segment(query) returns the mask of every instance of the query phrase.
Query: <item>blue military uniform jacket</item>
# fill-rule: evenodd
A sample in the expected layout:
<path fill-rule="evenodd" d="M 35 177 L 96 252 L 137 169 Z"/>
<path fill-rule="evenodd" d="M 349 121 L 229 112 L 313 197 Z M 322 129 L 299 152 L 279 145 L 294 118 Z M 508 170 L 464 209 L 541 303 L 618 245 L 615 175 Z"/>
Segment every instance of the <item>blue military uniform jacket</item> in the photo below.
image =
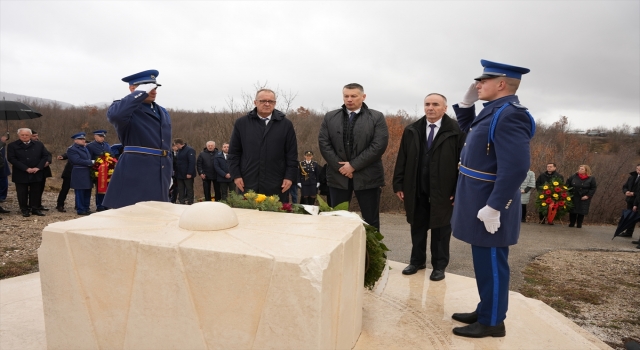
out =
<path fill-rule="evenodd" d="M 106 142 L 100 143 L 96 141 L 91 141 L 93 142 L 88 143 L 86 147 L 89 151 L 92 160 L 95 160 L 96 158 L 104 153 L 110 153 L 111 149 L 110 145 Z"/>
<path fill-rule="evenodd" d="M 68 158 L 68 162 L 72 165 L 71 180 L 70 186 L 74 189 L 91 189 L 93 185 L 90 172 L 93 164 L 91 160 L 90 152 L 87 148 L 74 143 L 73 145 L 68 148 L 66 153 Z"/>
<path fill-rule="evenodd" d="M 107 118 L 114 126 L 120 142 L 125 146 L 134 146 L 158 149 L 167 151 L 167 156 L 158 156 L 139 153 L 125 152 L 119 158 L 102 205 L 110 208 L 118 208 L 134 204 L 143 201 L 169 201 L 168 195 L 172 172 L 172 161 L 169 155 L 171 151 L 171 123 L 169 114 L 165 109 L 155 103 L 150 105 L 142 103 L 149 95 L 143 91 L 135 91 L 118 101 L 114 101 L 107 111 Z"/>
<path fill-rule="evenodd" d="M 496 174 L 495 182 L 476 179 L 460 173 L 458 177 L 456 202 L 451 223 L 454 237 L 473 245 L 485 247 L 506 247 L 517 243 L 520 229 L 521 211 L 520 186 L 526 176 L 530 166 L 530 149 L 529 145 L 532 133 L 532 123 L 524 107 L 520 106 L 516 94 L 485 103 L 482 111 L 475 117 L 475 107 L 461 108 L 456 104 L 454 108 L 461 130 L 467 133 L 466 143 L 462 148 L 460 165 L 478 172 Z M 501 225 L 494 235 L 485 230 L 484 223 L 477 218 L 478 211 L 486 205 L 500 212 L 500 221 Z M 493 114 L 506 103 L 512 103 L 502 111 L 495 129 L 495 137 L 487 152 L 488 135 Z"/>

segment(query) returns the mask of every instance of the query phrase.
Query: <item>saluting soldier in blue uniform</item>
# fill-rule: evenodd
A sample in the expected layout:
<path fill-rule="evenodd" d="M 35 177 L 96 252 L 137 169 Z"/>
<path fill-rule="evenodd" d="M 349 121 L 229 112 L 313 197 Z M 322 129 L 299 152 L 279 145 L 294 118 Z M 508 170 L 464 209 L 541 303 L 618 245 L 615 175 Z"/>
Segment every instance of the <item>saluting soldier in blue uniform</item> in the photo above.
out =
<path fill-rule="evenodd" d="M 69 147 L 66 153 L 68 158 L 68 162 L 72 165 L 71 180 L 70 187 L 74 189 L 76 206 L 78 215 L 87 215 L 91 214 L 90 209 L 90 204 L 91 190 L 93 186 L 91 178 L 91 172 L 94 162 L 91 158 L 90 153 L 86 146 L 85 133 L 81 132 L 71 136 L 75 143 Z"/>
<path fill-rule="evenodd" d="M 97 130 L 93 132 L 94 136 L 94 140 L 86 145 L 87 149 L 91 155 L 91 159 L 95 161 L 97 158 L 105 153 L 110 153 L 111 149 L 110 145 L 105 141 L 107 130 Z M 98 193 L 97 186 L 97 182 L 95 182 L 96 186 L 96 195 L 95 199 L 97 211 L 99 212 L 108 209 L 102 205 L 104 198 L 105 194 Z"/>
<path fill-rule="evenodd" d="M 129 83 L 130 94 L 110 106 L 107 113 L 107 118 L 114 126 L 119 139 L 124 146 L 123 153 L 119 158 L 102 205 L 108 208 L 118 208 L 134 204 L 143 201 L 170 201 L 168 197 L 172 171 L 172 161 L 170 157 L 171 147 L 171 123 L 169 114 L 164 108 L 155 103 L 157 85 L 156 78 L 159 74 L 157 70 L 148 70 L 123 78 L 122 81 Z"/>
<path fill-rule="evenodd" d="M 460 103 L 453 106 L 461 129 L 467 133 L 466 142 L 462 149 L 457 186 L 457 199 L 452 218 L 452 228 L 454 237 L 471 244 L 474 268 L 480 301 L 475 311 L 468 313 L 455 313 L 451 318 L 470 325 L 453 328 L 453 333 L 460 336 L 480 338 L 489 336 L 501 337 L 506 335 L 504 323 L 508 306 L 509 276 L 508 254 L 509 246 L 517 243 L 520 229 L 521 208 L 519 187 L 527 175 L 530 164 L 530 141 L 535 131 L 535 123 L 525 107 L 519 104 L 519 99 L 515 94 L 519 86 L 522 75 L 528 73 L 530 69 L 481 60 L 484 72 L 469 89 Z M 478 99 L 486 101 L 481 112 L 476 116 L 474 104 Z"/>

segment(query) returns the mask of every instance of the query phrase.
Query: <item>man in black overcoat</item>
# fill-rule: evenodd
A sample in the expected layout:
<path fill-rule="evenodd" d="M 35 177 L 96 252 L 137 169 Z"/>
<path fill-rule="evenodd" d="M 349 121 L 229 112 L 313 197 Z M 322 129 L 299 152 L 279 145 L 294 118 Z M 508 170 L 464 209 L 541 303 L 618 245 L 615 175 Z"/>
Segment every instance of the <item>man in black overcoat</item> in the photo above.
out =
<path fill-rule="evenodd" d="M 41 200 L 44 175 L 43 170 L 50 154 L 41 142 L 31 141 L 31 130 L 27 128 L 22 128 L 17 131 L 19 139 L 8 144 L 7 149 L 7 160 L 12 164 L 13 168 L 12 180 L 15 184 L 19 206 L 23 216 L 28 217 L 32 214 L 40 216 L 44 216 L 41 210 Z M 32 208 L 30 212 L 28 205 L 30 203 Z"/>
<path fill-rule="evenodd" d="M 446 114 L 447 102 L 443 95 L 431 93 L 424 100 L 425 116 L 405 128 L 398 153 L 393 178 L 393 188 L 398 197 L 404 202 L 407 220 L 411 225 L 412 249 L 410 263 L 402 272 L 406 275 L 415 274 L 418 270 L 426 268 L 427 231 L 431 229 L 431 264 L 433 268 L 430 279 L 436 281 L 444 279 L 444 273 L 449 261 L 449 244 L 451 236 L 451 226 L 450 221 L 452 216 L 460 155 L 464 140 L 464 135 L 456 122 Z"/>
<path fill-rule="evenodd" d="M 275 108 L 276 100 L 275 92 L 268 89 L 262 89 L 257 92 L 254 102 L 255 108 L 246 115 L 236 120 L 231 137 L 229 152 L 229 161 L 230 173 L 240 194 L 250 190 L 267 195 L 278 195 L 283 203 L 289 203 L 288 193 L 291 186 L 297 178 L 298 164 L 297 138 L 291 121 L 281 112 Z"/>
<path fill-rule="evenodd" d="M 623 186 L 622 191 L 625 196 L 625 200 L 627 205 L 627 209 L 633 209 L 634 203 L 637 197 L 640 197 L 640 164 L 638 164 L 635 171 L 631 172 L 629 177 Z M 635 227 L 635 225 L 631 226 L 627 230 L 618 236 L 622 237 L 632 237 Z"/>

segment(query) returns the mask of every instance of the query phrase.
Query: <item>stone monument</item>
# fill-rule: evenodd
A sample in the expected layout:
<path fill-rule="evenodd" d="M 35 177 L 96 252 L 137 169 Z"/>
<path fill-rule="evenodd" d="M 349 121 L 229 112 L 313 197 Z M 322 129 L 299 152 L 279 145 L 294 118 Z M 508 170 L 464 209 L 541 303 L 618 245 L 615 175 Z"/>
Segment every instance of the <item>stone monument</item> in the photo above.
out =
<path fill-rule="evenodd" d="M 158 202 L 145 202 L 115 210 L 104 211 L 90 216 L 49 225 L 44 229 L 42 244 L 38 251 L 48 349 L 169 349 L 260 348 L 295 349 L 349 349 L 354 347 L 362 328 L 362 308 L 365 253 L 365 229 L 359 221 L 349 218 L 287 214 L 230 208 L 224 204 L 209 202 L 187 206 Z"/>

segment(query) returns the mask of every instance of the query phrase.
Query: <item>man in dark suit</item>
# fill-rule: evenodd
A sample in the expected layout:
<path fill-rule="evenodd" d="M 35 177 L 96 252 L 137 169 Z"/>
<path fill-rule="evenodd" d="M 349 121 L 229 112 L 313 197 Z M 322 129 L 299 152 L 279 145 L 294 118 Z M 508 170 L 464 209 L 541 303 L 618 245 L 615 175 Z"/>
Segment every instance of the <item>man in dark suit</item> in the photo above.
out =
<path fill-rule="evenodd" d="M 195 150 L 191 147 L 187 145 L 183 139 L 178 138 L 173 141 L 177 148 L 177 152 L 174 161 L 175 176 L 178 184 L 178 200 L 180 204 L 186 204 L 191 205 L 194 201 L 194 180 L 196 172 L 196 161 Z"/>
<path fill-rule="evenodd" d="M 638 164 L 635 171 L 631 172 L 629 177 L 623 186 L 622 191 L 625 196 L 625 200 L 627 205 L 627 209 L 633 209 L 634 203 L 636 198 L 640 196 L 640 164 Z M 619 237 L 632 237 L 635 229 L 635 224 L 627 228 Z M 636 243 L 640 245 L 640 242 Z"/>
<path fill-rule="evenodd" d="M 430 279 L 437 282 L 445 278 L 444 272 L 449 262 L 449 250 L 451 234 L 451 222 L 458 171 L 458 163 L 464 140 L 464 135 L 456 122 L 446 114 L 448 100 L 442 95 L 433 93 L 426 96 L 424 103 L 425 116 L 405 128 L 401 141 L 394 172 L 393 183 L 394 193 L 404 202 L 407 220 L 411 225 L 412 248 L 410 264 L 401 272 L 406 275 L 415 274 L 418 270 L 426 268 L 427 231 L 431 229 L 431 264 L 433 268 Z"/>
<path fill-rule="evenodd" d="M 45 151 L 49 154 L 48 155 L 47 161 L 43 170 L 43 175 L 40 198 L 42 195 L 46 186 L 46 179 L 52 177 L 52 172 L 50 166 L 52 160 L 52 156 L 50 152 L 45 147 Z M 43 142 L 40 141 L 38 132 L 32 129 L 31 141 L 36 142 Z M 48 211 L 49 209 L 41 205 L 39 208 L 34 208 L 43 211 Z M 33 209 L 30 202 L 28 204 L 29 209 Z"/>
<path fill-rule="evenodd" d="M 214 159 L 214 169 L 217 174 L 217 182 L 220 186 L 220 191 L 221 195 L 219 200 L 226 200 L 229 192 L 235 190 L 235 185 L 231 177 L 229 169 L 229 162 L 228 158 L 229 144 L 225 142 L 222 147 L 222 151 L 217 153 Z"/>
<path fill-rule="evenodd" d="M 7 158 L 13 167 L 13 171 L 12 180 L 15 184 L 20 209 L 24 217 L 28 217 L 32 214 L 40 216 L 46 215 L 38 208 L 41 208 L 41 202 L 44 174 L 43 170 L 50 154 L 42 143 L 31 140 L 31 130 L 27 128 L 22 128 L 17 130 L 19 139 L 8 144 L 7 149 Z M 30 212 L 28 205 L 30 203 L 32 207 Z"/>
<path fill-rule="evenodd" d="M 515 94 L 520 84 L 522 75 L 528 73 L 530 69 L 481 60 L 484 71 L 469 88 L 461 103 L 453 105 L 461 130 L 467 134 L 465 144 L 462 150 L 456 192 L 456 202 L 464 204 L 454 206 L 452 221 L 453 236 L 470 244 L 480 301 L 475 310 L 468 313 L 454 313 L 452 319 L 469 325 L 454 328 L 453 333 L 459 336 L 479 338 L 484 337 L 503 337 L 506 333 L 504 322 L 508 306 L 509 282 L 510 272 L 508 262 L 509 246 L 517 244 L 521 220 L 520 185 L 526 177 L 530 166 L 530 141 L 535 131 L 535 122 L 525 107 L 519 104 L 519 99 Z M 479 100 L 487 101 L 479 115 L 475 115 L 475 103 Z"/>

